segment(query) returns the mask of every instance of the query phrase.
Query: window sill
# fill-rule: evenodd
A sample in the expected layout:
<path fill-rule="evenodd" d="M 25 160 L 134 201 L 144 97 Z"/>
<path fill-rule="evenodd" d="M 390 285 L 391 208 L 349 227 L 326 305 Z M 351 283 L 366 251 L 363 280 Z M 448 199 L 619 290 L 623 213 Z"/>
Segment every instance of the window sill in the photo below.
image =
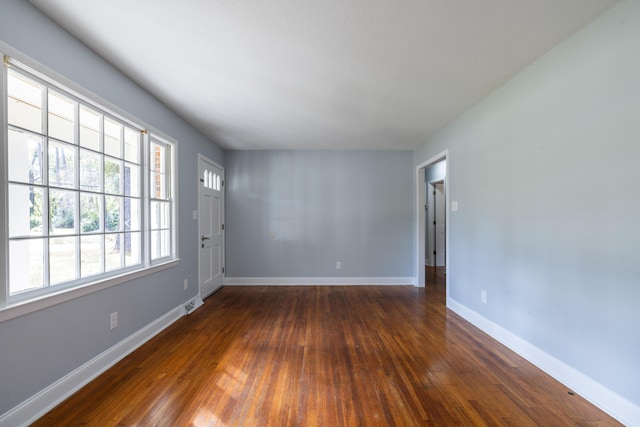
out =
<path fill-rule="evenodd" d="M 170 261 L 132 272 L 76 287 L 22 301 L 0 308 L 0 323 L 40 310 L 93 293 L 165 270 L 179 265 L 179 259 L 175 259 Z"/>

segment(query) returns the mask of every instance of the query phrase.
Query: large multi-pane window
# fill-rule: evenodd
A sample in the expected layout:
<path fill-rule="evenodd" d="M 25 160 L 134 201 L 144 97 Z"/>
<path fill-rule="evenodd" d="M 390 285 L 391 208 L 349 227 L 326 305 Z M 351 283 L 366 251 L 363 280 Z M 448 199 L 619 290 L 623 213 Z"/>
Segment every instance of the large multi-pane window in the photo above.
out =
<path fill-rule="evenodd" d="M 14 61 L 5 60 L 5 119 L 6 127 L 4 148 L 7 170 L 3 179 L 6 186 L 5 214 L 7 218 L 6 239 L 8 264 L 5 269 L 7 276 L 7 302 L 101 279 L 148 267 L 155 262 L 174 257 L 173 228 L 172 170 L 173 144 L 151 134 L 134 121 L 112 112 Z"/>

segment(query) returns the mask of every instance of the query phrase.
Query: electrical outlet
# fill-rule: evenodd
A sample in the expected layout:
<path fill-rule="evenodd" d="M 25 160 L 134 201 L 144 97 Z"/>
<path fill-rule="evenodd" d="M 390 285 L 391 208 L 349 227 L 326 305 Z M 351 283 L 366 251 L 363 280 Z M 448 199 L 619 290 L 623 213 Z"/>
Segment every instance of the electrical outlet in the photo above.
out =
<path fill-rule="evenodd" d="M 188 289 L 188 279 L 184 279 L 183 287 L 185 291 L 186 290 Z"/>
<path fill-rule="evenodd" d="M 336 261 L 336 269 L 340 269 L 342 268 L 342 264 L 341 261 Z"/>
<path fill-rule="evenodd" d="M 115 329 L 118 325 L 118 312 L 114 312 L 110 314 L 110 328 L 111 330 Z"/>
<path fill-rule="evenodd" d="M 484 290 L 482 290 L 481 293 L 481 302 L 485 304 L 487 303 L 487 292 Z"/>

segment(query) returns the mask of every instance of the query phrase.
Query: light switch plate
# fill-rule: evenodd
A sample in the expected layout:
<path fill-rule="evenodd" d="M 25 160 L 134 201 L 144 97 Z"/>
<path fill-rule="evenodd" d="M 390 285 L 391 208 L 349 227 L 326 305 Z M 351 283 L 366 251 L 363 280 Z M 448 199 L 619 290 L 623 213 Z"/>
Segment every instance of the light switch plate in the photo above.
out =
<path fill-rule="evenodd" d="M 118 312 L 114 312 L 110 314 L 110 328 L 111 330 L 115 329 L 118 325 Z"/>

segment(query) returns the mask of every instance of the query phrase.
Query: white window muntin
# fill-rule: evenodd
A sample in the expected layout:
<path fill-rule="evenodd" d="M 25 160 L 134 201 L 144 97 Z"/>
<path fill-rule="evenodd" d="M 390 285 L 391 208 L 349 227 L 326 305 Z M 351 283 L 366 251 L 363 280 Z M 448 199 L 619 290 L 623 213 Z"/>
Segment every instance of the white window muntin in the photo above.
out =
<path fill-rule="evenodd" d="M 138 200 L 140 213 L 135 229 L 123 230 L 123 224 L 117 232 L 124 236 L 123 231 L 135 232 L 140 239 L 139 265 L 128 266 L 124 262 L 121 268 L 108 272 L 103 259 L 104 272 L 84 278 L 81 273 L 75 272 L 76 279 L 62 285 L 55 285 L 55 292 L 96 282 L 104 283 L 105 279 L 146 268 L 151 265 L 177 259 L 175 219 L 175 205 L 170 196 L 173 192 L 175 167 L 175 144 L 155 136 L 153 137 L 167 147 L 168 174 L 165 179 L 169 197 L 163 201 L 169 203 L 170 223 L 160 231 L 169 231 L 169 250 L 152 262 L 149 250 L 150 232 L 147 219 L 147 206 L 151 203 L 149 199 L 147 165 L 143 158 L 148 152 L 149 136 L 139 138 L 138 150 L 132 153 L 127 151 L 125 136 L 121 138 L 121 153 L 105 151 L 104 142 L 104 119 L 120 125 L 124 133 L 127 128 L 145 134 L 143 127 L 83 95 L 65 87 L 35 70 L 5 56 L 5 64 L 10 65 L 13 72 L 48 88 L 42 91 L 43 99 L 53 93 L 60 94 L 74 105 L 73 122 L 73 137 L 69 138 L 67 133 L 48 135 L 49 108 L 41 108 L 42 122 L 41 132 L 34 132 L 12 124 L 12 128 L 33 136 L 43 138 L 42 151 L 43 158 L 47 155 L 49 143 L 74 150 L 75 167 L 72 186 L 66 182 L 53 184 L 47 181 L 46 160 L 42 172 L 43 182 L 35 186 L 45 191 L 72 192 L 77 216 L 74 220 L 74 229 L 69 235 L 55 235 L 48 222 L 51 216 L 47 202 L 49 197 L 43 197 L 44 223 L 47 231 L 40 237 L 26 236 L 10 238 L 8 224 L 0 233 L 3 243 L 0 252 L 0 274 L 8 279 L 9 273 L 9 241 L 43 241 L 55 238 L 66 239 L 75 245 L 76 258 L 82 255 L 82 239 L 91 236 L 104 239 L 115 234 L 106 231 L 104 223 L 101 230 L 85 233 L 80 230 L 82 194 L 94 194 L 103 196 L 102 203 L 106 201 L 107 189 L 103 187 L 96 190 L 82 187 L 80 180 L 81 157 L 83 153 L 113 160 L 120 165 L 121 187 L 124 180 L 124 168 L 131 166 L 137 169 L 134 195 L 127 191 L 127 200 Z M 85 111 L 97 111 L 102 117 L 99 134 L 100 141 L 98 147 L 85 146 L 81 144 L 82 125 L 80 115 Z M 6 305 L 52 292 L 50 281 L 46 287 L 9 296 L 9 281 L 5 280 L 6 286 L 0 290 L 0 309 Z M 9 182 L 7 173 L 3 172 L 1 193 L 6 216 L 7 212 Z M 2 75 L 2 101 L 6 112 L 8 103 L 7 82 L 8 72 L 4 71 Z M 4 115 L 0 120 L 7 146 L 9 126 Z M 5 170 L 9 161 L 7 147 L 3 147 L 1 158 Z M 46 273 L 50 257 L 43 255 Z M 120 188 L 120 194 L 112 196 L 124 197 L 125 189 Z M 80 261 L 76 259 L 75 264 L 77 270 Z M 44 99 L 41 106 L 48 107 Z M 64 98 L 55 100 L 65 102 Z"/>
<path fill-rule="evenodd" d="M 126 155 L 125 133 L 135 132 L 140 136 L 140 127 L 134 131 L 129 123 L 124 123 L 96 105 L 88 105 L 63 88 L 41 80 L 13 66 L 7 73 L 7 78 L 11 77 L 13 82 L 26 82 L 37 86 L 41 93 L 40 116 L 36 127 L 13 117 L 17 124 L 7 123 L 7 133 L 36 137 L 40 142 L 40 182 L 8 179 L 9 198 L 12 190 L 27 186 L 41 194 L 42 230 L 37 237 L 32 235 L 16 236 L 9 228 L 9 267 L 8 276 L 15 279 L 9 285 L 9 302 L 50 292 L 53 285 L 58 289 L 75 286 L 113 275 L 114 270 L 120 273 L 139 268 L 144 260 L 140 243 L 142 231 L 142 172 L 140 162 L 142 146 L 141 137 L 137 137 L 137 150 L 129 150 Z M 20 271 L 19 260 L 11 258 L 11 245 L 16 250 L 26 244 L 34 247 L 36 256 L 41 258 L 31 270 L 36 271 L 37 283 L 23 283 L 32 280 L 33 273 L 20 278 L 21 284 L 16 284 Z M 86 147 L 80 135 L 83 125 L 80 119 L 80 110 L 97 112 L 100 118 L 98 147 Z M 92 153 L 98 161 L 102 175 L 98 177 L 100 184 L 97 192 L 84 187 L 80 181 L 83 154 L 89 157 Z M 84 217 L 81 202 L 92 195 L 99 200 L 97 215 L 100 226 L 94 230 L 82 230 Z M 64 213 L 71 214 L 72 228 L 57 228 L 53 205 L 64 201 L 72 207 Z M 56 108 L 50 102 L 66 103 L 68 124 L 60 123 L 57 129 L 51 129 L 52 121 L 58 120 Z M 88 245 L 90 241 L 98 253 L 97 268 L 84 269 L 81 265 L 88 256 Z M 60 151 L 63 162 L 72 164 L 64 179 L 56 178 L 60 168 L 50 168 L 53 156 L 57 165 Z M 131 245 L 132 241 L 137 243 L 132 262 L 126 259 L 127 250 L 121 246 Z M 103 141 L 109 136 L 118 143 L 116 149 L 110 151 Z M 108 135 L 101 123 L 110 123 L 120 133 Z M 64 258 L 63 267 L 50 265 L 57 255 Z M 115 169 L 111 176 L 115 182 L 109 185 L 107 169 Z M 110 244 L 118 248 L 118 253 L 108 255 Z M 119 222 L 114 226 L 109 227 L 109 220 L 115 216 Z M 92 231 L 99 236 L 87 236 Z M 108 210 L 110 202 L 116 206 Z M 60 249 L 67 246 L 67 254 Z M 15 214 L 9 212 L 10 221 Z M 10 94 L 7 90 L 7 103 Z"/>

